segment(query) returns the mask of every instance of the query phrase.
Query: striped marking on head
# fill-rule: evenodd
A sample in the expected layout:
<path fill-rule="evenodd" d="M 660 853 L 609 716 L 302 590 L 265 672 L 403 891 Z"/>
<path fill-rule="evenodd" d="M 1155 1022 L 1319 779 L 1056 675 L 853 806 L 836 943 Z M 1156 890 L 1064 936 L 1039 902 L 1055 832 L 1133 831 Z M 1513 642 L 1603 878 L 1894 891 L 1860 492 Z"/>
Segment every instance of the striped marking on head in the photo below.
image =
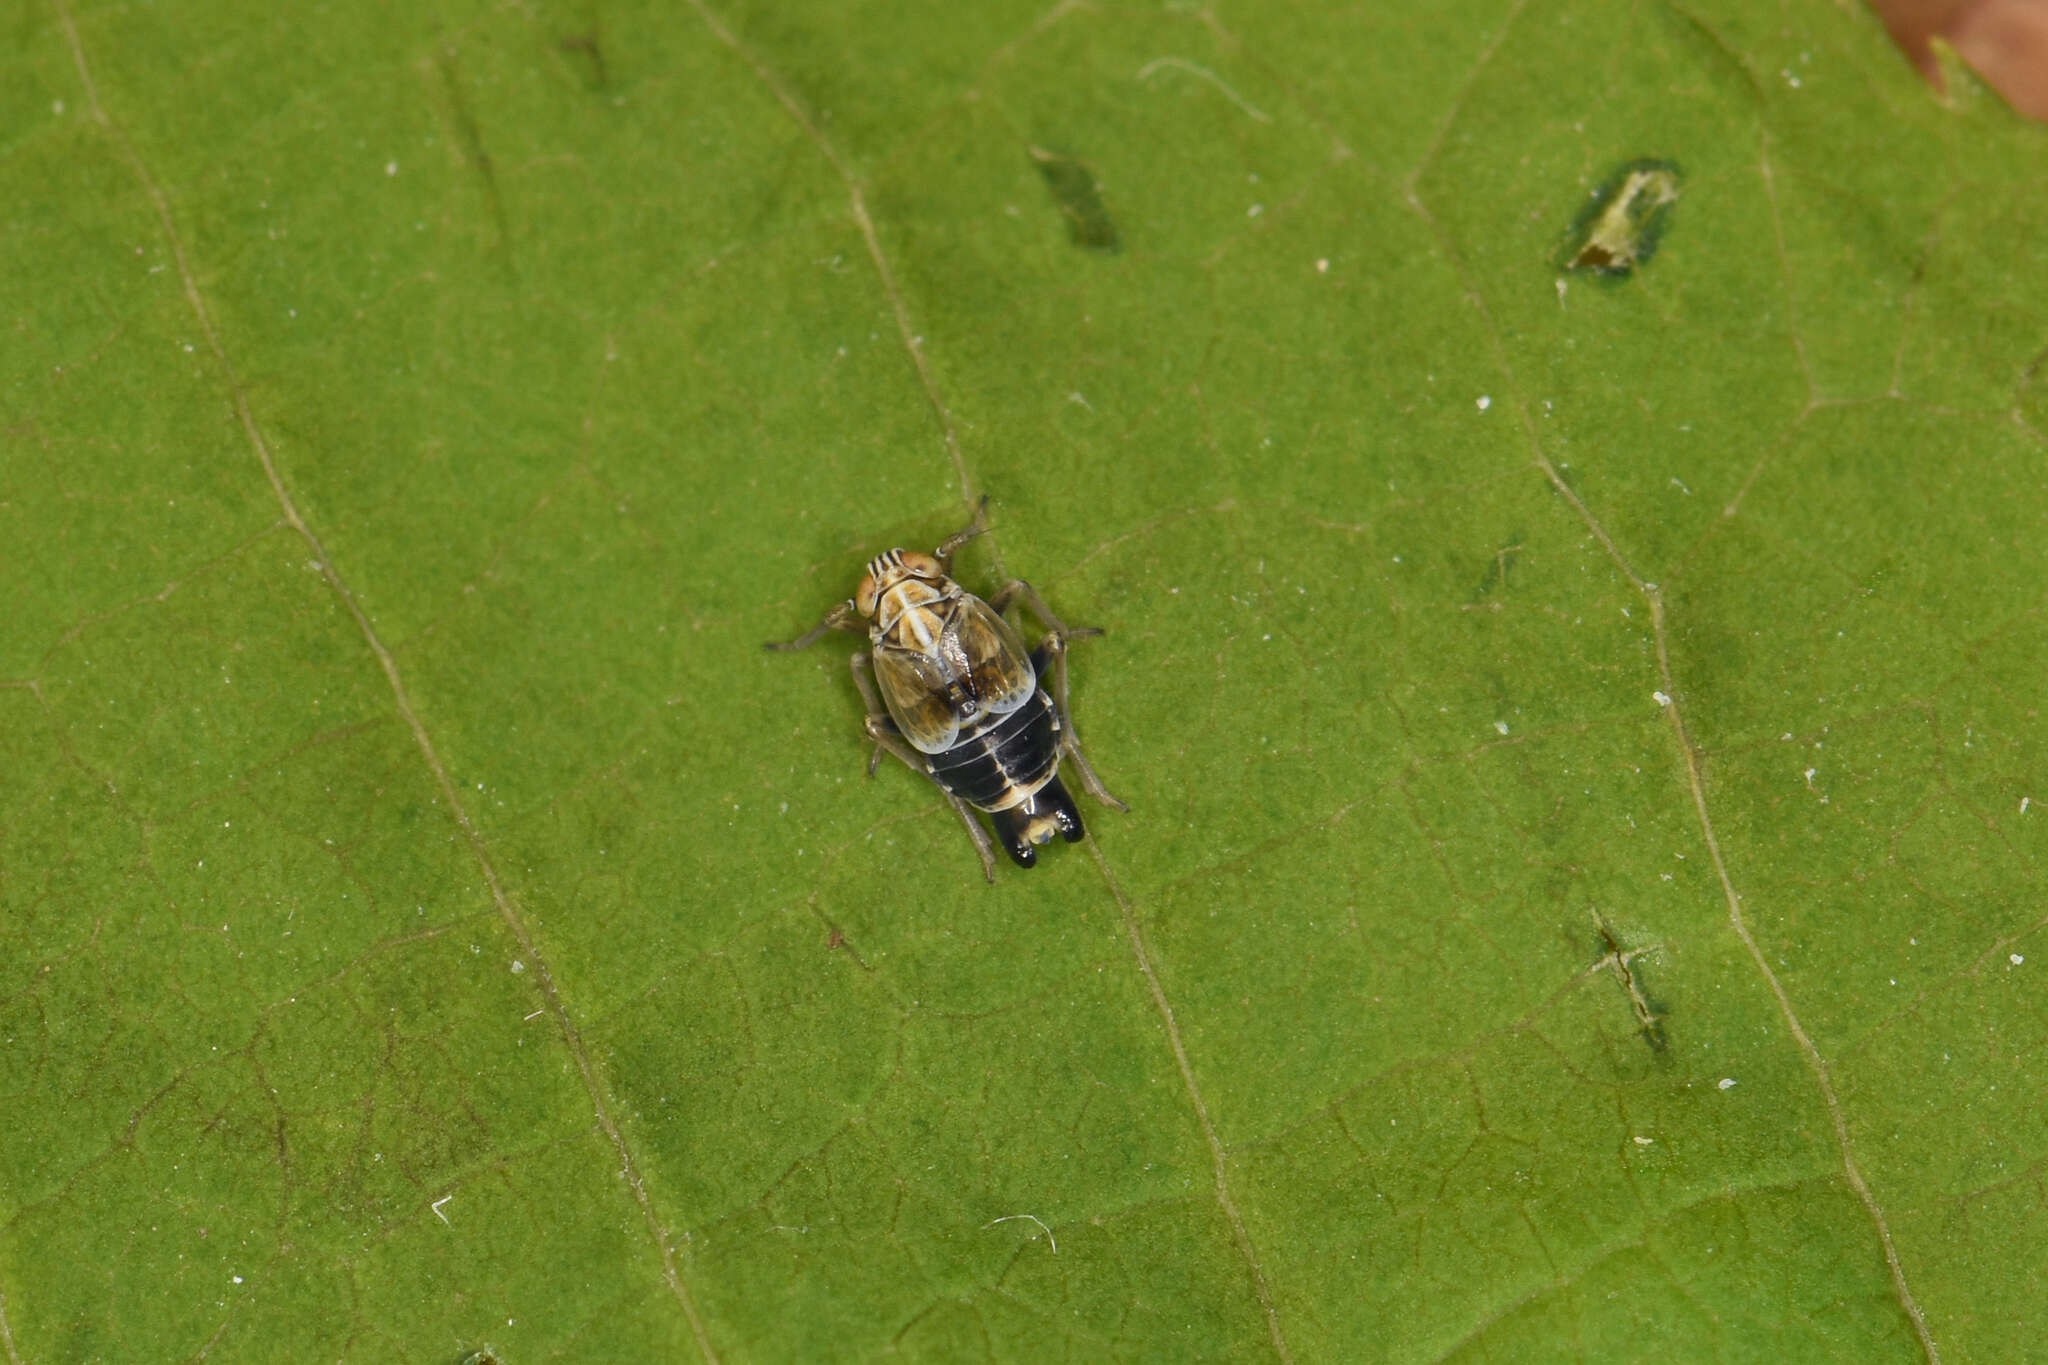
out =
<path fill-rule="evenodd" d="M 921 579 L 940 584 L 946 581 L 945 569 L 933 556 L 893 547 L 870 560 L 855 596 L 855 606 L 863 617 L 873 618 L 880 599 L 898 584 L 907 579 Z"/>

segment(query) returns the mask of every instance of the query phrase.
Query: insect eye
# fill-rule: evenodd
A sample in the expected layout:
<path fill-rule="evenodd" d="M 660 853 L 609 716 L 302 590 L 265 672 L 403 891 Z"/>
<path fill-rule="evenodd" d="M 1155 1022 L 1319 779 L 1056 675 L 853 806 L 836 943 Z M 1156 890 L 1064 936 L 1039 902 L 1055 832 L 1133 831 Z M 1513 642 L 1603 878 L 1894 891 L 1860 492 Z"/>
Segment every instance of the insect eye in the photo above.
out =
<path fill-rule="evenodd" d="M 917 552 L 906 551 L 901 553 L 901 562 L 905 571 L 912 576 L 928 579 L 938 579 L 945 577 L 945 571 L 936 559 L 928 555 Z"/>
<path fill-rule="evenodd" d="M 871 617 L 875 614 L 877 603 L 877 590 L 874 576 L 870 574 L 863 577 L 857 589 L 854 604 L 861 617 Z"/>

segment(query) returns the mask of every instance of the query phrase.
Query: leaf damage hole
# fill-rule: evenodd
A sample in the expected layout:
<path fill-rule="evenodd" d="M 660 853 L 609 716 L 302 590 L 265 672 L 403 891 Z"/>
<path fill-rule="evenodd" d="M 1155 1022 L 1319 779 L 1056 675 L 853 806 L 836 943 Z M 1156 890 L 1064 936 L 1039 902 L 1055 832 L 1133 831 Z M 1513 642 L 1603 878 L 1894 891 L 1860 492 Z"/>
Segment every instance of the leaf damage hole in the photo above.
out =
<path fill-rule="evenodd" d="M 1113 254 L 1120 248 L 1116 227 L 1102 199 L 1099 184 L 1093 170 L 1082 161 L 1033 145 L 1029 153 L 1068 227 L 1070 239 L 1076 246 Z"/>
<path fill-rule="evenodd" d="M 1563 270 L 1623 280 L 1650 261 L 1668 227 L 1673 206 L 1680 196 L 1684 176 L 1674 162 L 1637 158 L 1618 167 L 1593 189 L 1572 225 L 1559 262 Z"/>
<path fill-rule="evenodd" d="M 1655 951 L 1655 947 L 1627 948 L 1605 918 L 1595 909 L 1593 918 L 1605 951 L 1602 957 L 1595 965 L 1605 965 L 1622 985 L 1637 1023 L 1637 1031 L 1652 1052 L 1661 1054 L 1667 1049 L 1668 1041 L 1663 1021 L 1667 1011 L 1647 995 L 1636 960 Z"/>

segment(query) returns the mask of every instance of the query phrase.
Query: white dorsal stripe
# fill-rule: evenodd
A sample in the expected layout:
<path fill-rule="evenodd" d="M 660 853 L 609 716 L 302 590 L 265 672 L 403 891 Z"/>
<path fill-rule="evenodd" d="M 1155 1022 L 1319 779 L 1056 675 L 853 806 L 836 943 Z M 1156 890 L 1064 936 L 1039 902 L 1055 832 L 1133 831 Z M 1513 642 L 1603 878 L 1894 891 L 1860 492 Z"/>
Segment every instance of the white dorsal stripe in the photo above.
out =
<path fill-rule="evenodd" d="M 898 576 L 882 587 L 873 620 L 871 636 L 878 644 L 887 636 L 901 629 L 904 636 L 900 645 L 927 654 L 934 654 L 943 630 L 944 606 L 960 590 L 947 579 L 941 588 L 916 577 Z"/>
<path fill-rule="evenodd" d="M 903 613 L 918 641 L 919 649 L 928 654 L 933 651 L 936 641 L 930 626 L 930 613 L 920 606 L 907 606 Z"/>

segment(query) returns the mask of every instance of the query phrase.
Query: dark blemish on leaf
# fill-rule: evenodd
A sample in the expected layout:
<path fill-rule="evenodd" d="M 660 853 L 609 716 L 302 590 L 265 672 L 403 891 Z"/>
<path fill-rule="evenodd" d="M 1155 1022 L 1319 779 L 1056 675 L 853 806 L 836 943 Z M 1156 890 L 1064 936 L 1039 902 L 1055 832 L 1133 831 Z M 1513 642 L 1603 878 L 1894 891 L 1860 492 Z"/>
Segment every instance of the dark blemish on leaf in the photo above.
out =
<path fill-rule="evenodd" d="M 2019 418 L 2039 431 L 2048 430 L 2048 350 L 2044 350 L 2031 361 L 2023 371 L 2017 388 L 2015 406 Z"/>
<path fill-rule="evenodd" d="M 1571 226 L 1558 265 L 1566 271 L 1623 280 L 1650 261 L 1669 223 L 1671 211 L 1679 196 L 1683 177 L 1675 163 L 1643 158 L 1622 164 L 1594 189 Z"/>
<path fill-rule="evenodd" d="M 825 945 L 827 951 L 844 951 L 861 969 L 872 972 L 872 968 L 837 925 L 828 924 L 828 933 Z"/>
<path fill-rule="evenodd" d="M 1752 102 L 1761 102 L 1765 96 L 1764 86 L 1750 68 L 1748 53 L 1739 51 L 1717 30 L 1683 5 L 1669 4 L 1656 7 L 1666 29 L 1697 50 L 1700 58 L 1698 66 L 1716 80 L 1731 94 L 1745 97 Z"/>
<path fill-rule="evenodd" d="M 1068 227 L 1071 241 L 1077 246 L 1109 253 L 1117 251 L 1119 245 L 1115 226 L 1101 198 L 1099 185 L 1093 172 L 1086 164 L 1072 158 L 1034 146 L 1028 150 Z"/>
<path fill-rule="evenodd" d="M 1595 965 L 1608 967 L 1623 987 L 1637 1023 L 1637 1031 L 1652 1052 L 1663 1053 L 1669 1044 L 1663 1021 L 1668 1011 L 1647 995 L 1639 962 L 1651 949 L 1626 949 L 1617 934 L 1596 909 L 1593 916 L 1604 952 Z"/>
<path fill-rule="evenodd" d="M 504 1365 L 502 1357 L 491 1348 L 485 1348 L 468 1354 L 460 1358 L 459 1365 Z"/>
<path fill-rule="evenodd" d="M 1667 1050 L 1668 1040 L 1663 1020 L 1668 1011 L 1658 1000 L 1641 994 L 1639 984 L 1636 982 L 1636 994 L 1640 996 L 1639 1025 L 1639 1034 L 1652 1052 L 1662 1054 Z"/>
<path fill-rule="evenodd" d="M 606 91 L 609 87 L 608 72 L 598 29 L 594 24 L 589 31 L 560 39 L 558 43 L 559 51 L 584 58 L 589 88 L 594 91 Z"/>
<path fill-rule="evenodd" d="M 1490 559 L 1477 591 L 1476 599 L 1482 601 L 1498 592 L 1505 593 L 1510 573 L 1522 549 L 1519 535 L 1514 542 L 1501 546 Z"/>
<path fill-rule="evenodd" d="M 493 161 L 485 145 L 480 128 L 470 109 L 456 70 L 456 53 L 453 47 L 444 47 L 436 54 L 435 63 L 446 93 L 459 144 L 465 157 L 477 172 L 483 184 L 486 198 L 497 231 L 499 249 L 509 251 L 510 239 L 508 219 L 496 179 Z"/>

